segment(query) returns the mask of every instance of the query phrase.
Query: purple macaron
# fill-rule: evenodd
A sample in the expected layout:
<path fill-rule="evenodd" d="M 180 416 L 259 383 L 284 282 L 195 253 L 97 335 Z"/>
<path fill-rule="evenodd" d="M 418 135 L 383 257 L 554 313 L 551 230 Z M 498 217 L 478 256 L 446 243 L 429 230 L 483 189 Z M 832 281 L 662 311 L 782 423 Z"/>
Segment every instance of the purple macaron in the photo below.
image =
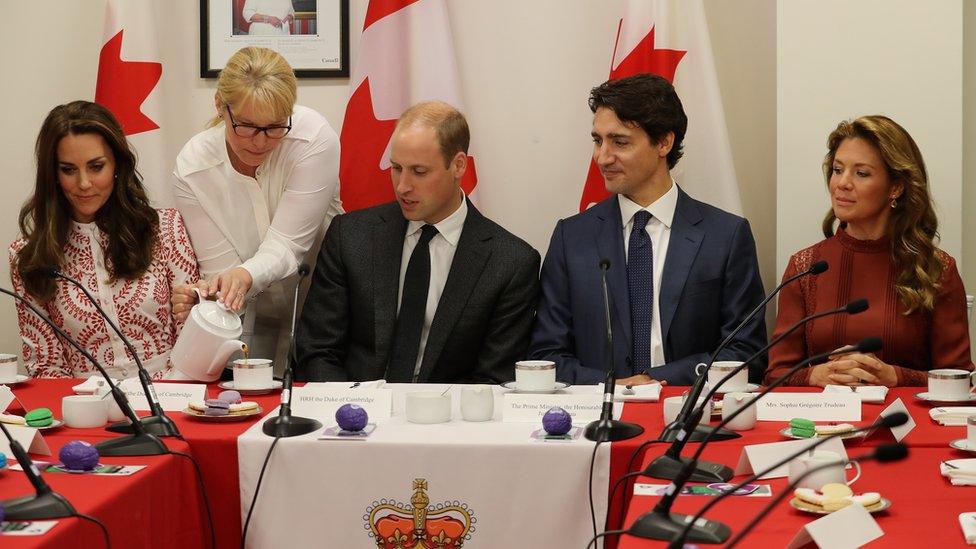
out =
<path fill-rule="evenodd" d="M 217 399 L 226 402 L 230 404 L 238 404 L 242 402 L 242 396 L 238 391 L 234 390 L 226 390 L 219 393 Z"/>
<path fill-rule="evenodd" d="M 224 400 L 218 399 L 208 399 L 205 403 L 207 407 L 204 415 L 211 416 L 223 416 L 228 415 L 230 404 Z"/>
<path fill-rule="evenodd" d="M 556 435 L 554 436 L 564 435 L 572 429 L 572 416 L 561 407 L 553 407 L 548 410 L 543 417 L 542 421 L 544 430 L 550 435 Z"/>

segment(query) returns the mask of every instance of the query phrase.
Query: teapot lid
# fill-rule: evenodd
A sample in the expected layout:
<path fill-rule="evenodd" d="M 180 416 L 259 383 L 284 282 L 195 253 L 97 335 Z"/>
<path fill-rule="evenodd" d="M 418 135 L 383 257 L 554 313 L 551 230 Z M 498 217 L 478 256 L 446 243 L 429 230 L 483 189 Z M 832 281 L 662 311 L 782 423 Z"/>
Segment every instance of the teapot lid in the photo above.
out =
<path fill-rule="evenodd" d="M 234 332 L 241 329 L 241 322 L 240 317 L 225 305 L 216 301 L 202 300 L 192 308 L 191 314 L 196 314 L 202 322 L 213 327 Z"/>

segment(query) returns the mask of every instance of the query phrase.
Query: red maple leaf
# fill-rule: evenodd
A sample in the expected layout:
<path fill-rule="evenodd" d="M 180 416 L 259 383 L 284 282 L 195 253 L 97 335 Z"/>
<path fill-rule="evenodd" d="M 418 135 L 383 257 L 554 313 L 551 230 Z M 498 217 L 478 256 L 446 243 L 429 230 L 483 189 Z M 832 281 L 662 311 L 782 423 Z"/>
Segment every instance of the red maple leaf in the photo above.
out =
<path fill-rule="evenodd" d="M 687 52 L 679 50 L 663 49 L 656 49 L 654 45 L 655 30 L 653 26 L 647 34 L 619 64 L 616 68 L 611 67 L 609 79 L 616 79 L 643 73 L 651 73 L 656 74 L 672 82 L 679 62 Z M 604 180 L 595 162 L 592 159 L 582 194 L 579 207 L 581 212 L 585 210 L 591 204 L 599 202 L 609 196 L 604 184 Z M 617 40 L 619 40 L 621 21 L 618 27 Z M 616 42 L 614 56 L 616 58 Z"/>
<path fill-rule="evenodd" d="M 141 111 L 141 106 L 158 82 L 162 72 L 162 64 L 154 62 L 126 61 L 121 59 L 121 51 L 124 29 L 120 31 L 105 43 L 100 53 L 95 96 L 95 101 L 112 111 L 121 125 L 126 136 L 157 129 L 158 125 Z"/>
<path fill-rule="evenodd" d="M 368 4 L 366 16 L 364 22 L 363 31 L 375 22 L 420 0 L 370 0 Z"/>
<path fill-rule="evenodd" d="M 394 197 L 389 167 L 380 171 L 380 162 L 395 127 L 395 120 L 378 120 L 374 113 L 368 77 L 366 78 L 351 96 L 347 105 L 340 137 L 340 195 L 345 211 L 351 211 L 391 201 Z"/>

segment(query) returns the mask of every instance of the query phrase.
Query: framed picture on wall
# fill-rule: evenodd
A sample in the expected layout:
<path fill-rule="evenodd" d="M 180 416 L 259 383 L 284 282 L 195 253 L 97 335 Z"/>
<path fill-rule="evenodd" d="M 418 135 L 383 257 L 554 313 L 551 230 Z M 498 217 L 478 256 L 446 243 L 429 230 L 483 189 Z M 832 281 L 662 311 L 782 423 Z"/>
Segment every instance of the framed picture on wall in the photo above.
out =
<path fill-rule="evenodd" d="M 245 46 L 261 46 L 276 50 L 292 65 L 298 77 L 349 77 L 349 0 L 200 0 L 201 78 L 215 78 L 233 53 Z"/>

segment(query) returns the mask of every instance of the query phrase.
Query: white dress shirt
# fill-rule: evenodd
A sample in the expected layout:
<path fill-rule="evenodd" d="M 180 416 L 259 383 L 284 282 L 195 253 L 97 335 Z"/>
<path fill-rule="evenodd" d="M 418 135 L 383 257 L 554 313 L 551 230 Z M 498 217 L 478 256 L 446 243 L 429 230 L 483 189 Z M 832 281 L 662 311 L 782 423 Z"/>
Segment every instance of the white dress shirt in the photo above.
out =
<path fill-rule="evenodd" d="M 646 207 L 642 207 L 622 195 L 618 195 L 622 223 L 625 258 L 629 258 L 629 241 L 634 216 L 638 210 L 644 210 L 653 215 L 645 227 L 652 246 L 653 264 L 653 308 L 651 332 L 651 367 L 661 366 L 665 363 L 660 318 L 659 298 L 662 278 L 670 236 L 678 195 L 677 187 L 672 180 L 670 189 L 656 201 Z"/>
<path fill-rule="evenodd" d="M 414 372 L 414 382 L 419 374 L 430 327 L 450 271 L 453 260 L 468 211 L 467 200 L 462 197 L 460 206 L 450 215 L 434 225 L 438 232 L 428 243 L 431 263 L 429 288 L 418 354 Z M 405 274 L 411 255 L 419 240 L 425 221 L 409 221 L 402 254 L 398 291 L 398 312 L 403 290 Z"/>

